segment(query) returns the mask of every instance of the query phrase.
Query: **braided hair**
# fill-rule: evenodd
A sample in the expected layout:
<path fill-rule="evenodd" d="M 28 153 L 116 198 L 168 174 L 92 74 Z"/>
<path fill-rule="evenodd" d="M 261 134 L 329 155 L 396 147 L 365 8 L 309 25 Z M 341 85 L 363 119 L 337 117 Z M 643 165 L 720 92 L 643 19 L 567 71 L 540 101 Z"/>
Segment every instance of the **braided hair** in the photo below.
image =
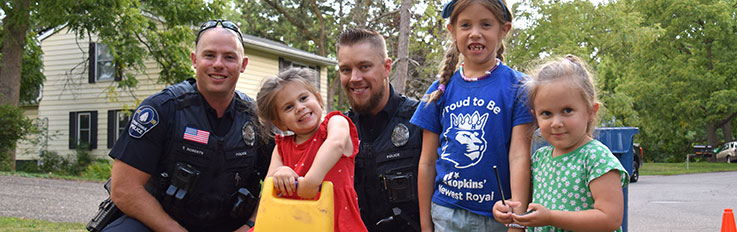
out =
<path fill-rule="evenodd" d="M 455 0 L 448 3 L 446 6 L 451 11 L 449 18 L 449 24 L 452 25 L 456 22 L 460 13 L 465 9 L 475 3 L 479 3 L 493 13 L 497 20 L 503 24 L 511 22 L 513 18 L 506 6 L 505 0 Z M 459 62 L 460 52 L 457 45 L 457 41 L 453 40 L 447 48 L 439 69 L 438 89 L 433 92 L 426 95 L 422 100 L 428 103 L 435 101 L 441 97 L 445 91 L 445 87 L 454 73 Z M 505 49 L 503 41 L 496 52 L 496 58 L 502 61 L 504 60 L 503 53 Z"/>

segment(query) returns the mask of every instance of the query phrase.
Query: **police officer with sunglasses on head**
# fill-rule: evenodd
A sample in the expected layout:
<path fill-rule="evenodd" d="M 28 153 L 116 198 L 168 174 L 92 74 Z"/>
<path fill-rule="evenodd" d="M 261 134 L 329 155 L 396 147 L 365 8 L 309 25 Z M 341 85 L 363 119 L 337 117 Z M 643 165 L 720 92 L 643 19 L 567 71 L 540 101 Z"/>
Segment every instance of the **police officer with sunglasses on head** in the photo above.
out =
<path fill-rule="evenodd" d="M 171 86 L 145 99 L 136 110 L 128 127 L 109 154 L 113 159 L 111 183 L 111 200 L 125 214 L 105 227 L 103 231 L 245 231 L 252 227 L 260 188 L 260 182 L 266 173 L 274 143 L 268 140 L 267 131 L 257 120 L 255 101 L 234 89 L 240 74 L 244 72 L 249 59 L 244 54 L 243 39 L 238 26 L 227 20 L 212 20 L 201 25 L 196 39 L 196 49 L 191 55 L 191 60 L 196 72 L 196 77 Z"/>

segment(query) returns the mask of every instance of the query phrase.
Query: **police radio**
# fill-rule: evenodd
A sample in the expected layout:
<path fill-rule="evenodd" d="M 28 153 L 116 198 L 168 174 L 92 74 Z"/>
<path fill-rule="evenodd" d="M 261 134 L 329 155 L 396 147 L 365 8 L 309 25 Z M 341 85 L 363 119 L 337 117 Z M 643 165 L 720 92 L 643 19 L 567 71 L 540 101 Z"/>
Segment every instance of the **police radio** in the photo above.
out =
<path fill-rule="evenodd" d="M 414 178 L 412 172 L 397 172 L 395 173 L 380 175 L 381 180 L 384 188 L 387 192 L 391 203 L 398 203 L 412 201 L 417 198 L 415 189 L 417 185 Z"/>

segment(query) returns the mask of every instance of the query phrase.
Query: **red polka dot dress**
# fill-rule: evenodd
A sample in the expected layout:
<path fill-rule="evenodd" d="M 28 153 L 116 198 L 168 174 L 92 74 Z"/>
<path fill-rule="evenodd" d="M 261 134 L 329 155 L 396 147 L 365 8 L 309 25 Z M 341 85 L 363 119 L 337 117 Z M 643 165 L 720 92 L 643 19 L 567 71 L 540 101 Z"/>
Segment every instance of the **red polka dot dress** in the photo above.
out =
<path fill-rule="evenodd" d="M 324 180 L 333 182 L 334 188 L 334 202 L 335 232 L 352 232 L 367 231 L 361 219 L 358 206 L 357 195 L 354 188 L 354 165 L 355 157 L 359 150 L 359 142 L 356 128 L 349 118 L 345 116 L 339 111 L 335 111 L 327 114 L 319 127 L 318 131 L 308 140 L 300 144 L 296 144 L 294 136 L 276 136 L 276 143 L 278 146 L 278 151 L 284 165 L 290 167 L 300 176 L 305 176 L 312 164 L 320 147 L 327 138 L 327 124 L 330 118 L 334 116 L 344 117 L 348 120 L 350 129 L 350 134 L 353 145 L 353 152 L 350 157 L 342 156 L 333 167 L 326 175 Z"/>

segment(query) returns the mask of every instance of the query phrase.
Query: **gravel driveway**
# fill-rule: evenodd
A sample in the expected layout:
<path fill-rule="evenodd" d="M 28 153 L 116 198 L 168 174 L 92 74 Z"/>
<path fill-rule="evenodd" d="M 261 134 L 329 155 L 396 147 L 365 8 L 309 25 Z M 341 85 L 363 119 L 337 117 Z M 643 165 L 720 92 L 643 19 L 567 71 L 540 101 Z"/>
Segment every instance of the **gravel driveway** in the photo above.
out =
<path fill-rule="evenodd" d="M 717 172 L 710 173 L 664 176 L 641 176 L 639 182 L 630 184 L 628 209 L 629 232 L 650 231 L 720 231 L 723 208 L 737 208 L 737 172 Z M 107 194 L 103 188 L 102 183 L 18 177 L 14 176 L 0 176 L 0 216 L 19 217 L 52 221 L 87 223 L 96 212 L 99 203 L 106 198 Z"/>
<path fill-rule="evenodd" d="M 5 216 L 61 222 L 68 222 L 87 223 L 96 212 L 99 203 L 107 197 L 107 193 L 102 186 L 104 183 L 34 178 L 30 178 L 13 176 L 0 176 L 0 216 Z"/>

